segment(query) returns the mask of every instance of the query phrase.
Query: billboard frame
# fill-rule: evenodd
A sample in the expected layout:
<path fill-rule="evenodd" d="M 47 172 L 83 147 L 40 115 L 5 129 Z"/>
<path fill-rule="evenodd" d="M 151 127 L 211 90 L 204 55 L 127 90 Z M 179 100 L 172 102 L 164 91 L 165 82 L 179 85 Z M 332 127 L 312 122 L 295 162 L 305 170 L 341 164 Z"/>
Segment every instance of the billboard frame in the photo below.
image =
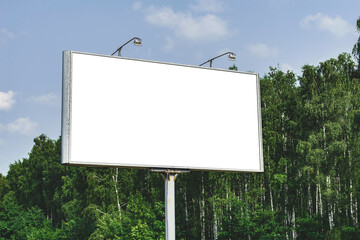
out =
<path fill-rule="evenodd" d="M 109 167 L 130 168 L 159 169 L 185 169 L 195 171 L 217 171 L 240 172 L 264 172 L 263 155 L 262 124 L 261 113 L 260 81 L 258 74 L 247 72 L 235 71 L 237 73 L 255 75 L 256 77 L 257 105 L 258 134 L 259 148 L 259 169 L 250 169 L 228 168 L 221 169 L 221 168 L 192 167 L 182 166 L 181 167 L 169 165 L 155 165 L 133 164 L 118 164 L 107 162 L 96 162 L 88 163 L 71 161 L 71 146 L 72 110 L 72 90 L 73 58 L 73 54 L 82 54 L 92 56 L 111 58 L 118 58 L 128 60 L 141 62 L 161 64 L 191 68 L 206 69 L 209 71 L 235 72 L 230 70 L 188 65 L 146 60 L 121 57 L 74 51 L 63 51 L 63 68 L 62 91 L 62 116 L 61 131 L 62 135 L 61 158 L 61 163 L 64 164 L 80 166 Z"/>

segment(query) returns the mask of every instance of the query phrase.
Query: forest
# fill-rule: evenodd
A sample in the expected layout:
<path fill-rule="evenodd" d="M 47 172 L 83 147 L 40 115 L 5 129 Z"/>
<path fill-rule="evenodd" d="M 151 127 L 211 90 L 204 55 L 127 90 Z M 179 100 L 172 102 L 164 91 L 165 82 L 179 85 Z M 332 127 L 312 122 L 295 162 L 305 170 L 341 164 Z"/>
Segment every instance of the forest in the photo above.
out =
<path fill-rule="evenodd" d="M 316 65 L 303 65 L 301 76 L 273 67 L 260 79 L 262 112 L 264 173 L 207 172 L 197 171 L 179 175 L 176 182 L 176 239 L 249 239 L 360 239 L 360 36 L 351 53 L 344 53 Z M 43 133 L 34 139 L 33 147 L 28 157 L 12 163 L 6 176 L 0 175 L 0 239 L 165 239 L 164 204 L 164 181 L 161 175 L 144 169 L 77 167 L 60 165 L 61 147 L 61 136 L 57 139 L 50 139 Z M 357 29 L 360 34 L 360 17 L 357 21 Z M 235 65 L 230 70 L 238 70 Z"/>

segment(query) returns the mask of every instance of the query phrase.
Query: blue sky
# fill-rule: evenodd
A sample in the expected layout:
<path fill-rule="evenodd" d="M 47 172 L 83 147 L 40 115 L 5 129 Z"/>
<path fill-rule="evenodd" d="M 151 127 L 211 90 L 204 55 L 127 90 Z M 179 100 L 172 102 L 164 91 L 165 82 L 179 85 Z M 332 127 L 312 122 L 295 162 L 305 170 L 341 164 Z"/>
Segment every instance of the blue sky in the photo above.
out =
<path fill-rule="evenodd" d="M 126 41 L 136 36 L 143 39 L 143 47 L 125 46 L 121 54 L 126 57 L 193 65 L 197 65 L 226 51 L 232 51 L 237 54 L 237 62 L 229 62 L 225 57 L 214 60 L 213 67 L 220 68 L 227 68 L 235 63 L 241 71 L 254 71 L 262 76 L 268 72 L 270 66 L 275 66 L 301 74 L 301 67 L 305 64 L 316 64 L 344 52 L 350 53 L 358 35 L 355 26 L 356 19 L 360 16 L 360 0 L 354 0 L 227 0 L 137 1 L 64 0 L 40 1 L 0 0 L 0 173 L 7 174 L 9 164 L 27 157 L 33 145 L 33 139 L 43 133 L 53 139 L 59 138 L 61 127 L 61 106 L 62 50 L 71 50 L 104 54 L 110 54 Z"/>

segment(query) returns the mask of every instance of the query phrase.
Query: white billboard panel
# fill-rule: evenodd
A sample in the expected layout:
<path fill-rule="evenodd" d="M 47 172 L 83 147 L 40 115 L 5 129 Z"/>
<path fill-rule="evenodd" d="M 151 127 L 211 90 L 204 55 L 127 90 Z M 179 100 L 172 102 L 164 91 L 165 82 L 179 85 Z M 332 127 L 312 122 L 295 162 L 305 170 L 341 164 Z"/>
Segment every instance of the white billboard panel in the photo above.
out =
<path fill-rule="evenodd" d="M 62 163 L 75 165 L 181 169 L 258 172 L 263 172 L 262 142 L 259 80 L 256 74 L 148 61 L 130 59 L 69 51 L 63 51 L 63 102 L 62 125 Z"/>

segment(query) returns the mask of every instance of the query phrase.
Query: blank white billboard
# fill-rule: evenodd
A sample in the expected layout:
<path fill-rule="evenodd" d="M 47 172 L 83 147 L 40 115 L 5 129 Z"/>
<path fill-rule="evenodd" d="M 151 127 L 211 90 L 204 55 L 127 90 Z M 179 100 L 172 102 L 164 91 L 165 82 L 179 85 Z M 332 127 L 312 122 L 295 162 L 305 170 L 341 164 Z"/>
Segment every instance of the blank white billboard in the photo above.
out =
<path fill-rule="evenodd" d="M 149 61 L 130 59 L 70 51 L 64 51 L 63 56 L 62 144 L 62 163 L 74 165 L 154 168 L 255 172 L 263 172 L 261 114 L 259 80 L 257 74 Z"/>

